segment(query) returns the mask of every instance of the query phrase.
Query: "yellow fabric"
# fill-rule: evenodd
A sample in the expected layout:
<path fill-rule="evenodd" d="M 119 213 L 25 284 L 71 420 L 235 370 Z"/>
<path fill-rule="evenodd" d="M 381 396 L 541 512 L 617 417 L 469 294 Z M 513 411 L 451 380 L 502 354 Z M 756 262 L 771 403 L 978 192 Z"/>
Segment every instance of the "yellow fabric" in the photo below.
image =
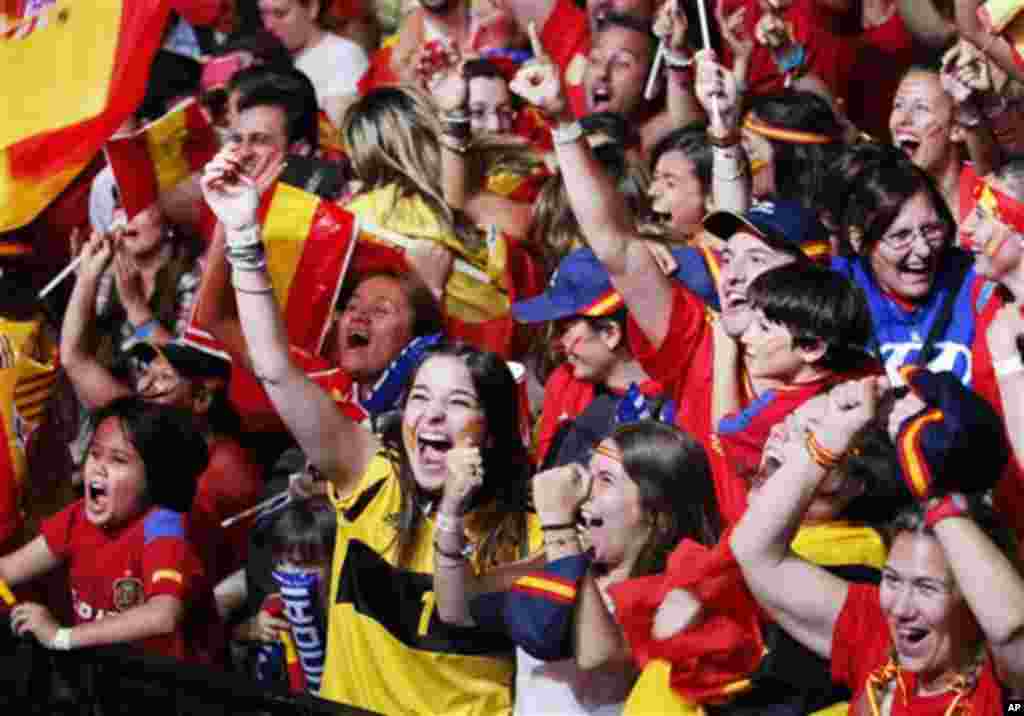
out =
<path fill-rule="evenodd" d="M 190 105 L 196 104 L 195 99 L 189 99 L 164 116 L 145 127 L 145 137 L 149 155 L 152 159 L 157 179 L 158 188 L 162 191 L 172 189 L 190 176 L 192 172 L 186 151 L 186 145 L 190 137 L 190 131 L 187 120 Z"/>
<path fill-rule="evenodd" d="M 16 229 L 30 222 L 58 196 L 75 178 L 85 168 L 86 163 L 76 164 L 62 171 L 43 177 L 34 177 L 30 179 L 17 179 L 11 176 L 9 157 L 6 152 L 0 152 L 0 232 Z"/>
<path fill-rule="evenodd" d="M 262 236 L 266 249 L 267 268 L 279 306 L 286 307 L 289 293 L 319 201 L 316 196 L 279 181 L 273 195 L 263 228 Z"/>
<path fill-rule="evenodd" d="M 0 124 L 0 149 L 30 136 L 66 127 L 97 116 L 105 108 L 115 59 L 122 6 L 120 0 L 91 0 L 87 3 L 64 0 L 45 9 L 31 33 L 24 37 L 4 38 L 0 43 L 0 67 L 4 67 L 4 87 L 5 95 L 3 120 Z"/>
<path fill-rule="evenodd" d="M 669 685 L 671 666 L 670 662 L 660 659 L 656 659 L 648 662 L 631 691 L 624 708 L 623 716 L 650 716 L 654 714 L 661 716 L 704 716 L 706 712 L 700 705 L 686 702 Z"/>
<path fill-rule="evenodd" d="M 833 705 L 821 710 L 812 713 L 811 716 L 846 716 L 849 712 L 849 703 L 844 701 Z"/>
<path fill-rule="evenodd" d="M 44 337 L 41 320 L 15 321 L 0 317 L 0 411 L 8 441 L 7 445 L 18 482 L 22 481 L 27 469 L 24 451 L 25 442 L 30 433 L 39 425 L 57 376 L 57 346 Z"/>
<path fill-rule="evenodd" d="M 875 529 L 844 522 L 835 522 L 816 525 L 805 525 L 800 528 L 791 545 L 794 552 L 807 561 L 823 566 L 852 565 L 863 565 L 880 569 L 884 564 L 887 557 L 887 551 L 880 534 Z"/>
<path fill-rule="evenodd" d="M 397 547 L 395 523 L 402 504 L 395 464 L 383 453 L 376 455 L 353 493 L 343 500 L 329 494 L 339 516 L 338 536 L 333 560 L 329 606 L 327 654 L 320 696 L 389 715 L 426 714 L 469 716 L 510 713 L 513 664 L 510 652 L 464 653 L 440 627 L 432 589 L 433 557 L 433 523 L 426 519 L 407 568 L 396 568 Z M 466 519 L 466 529 L 472 540 L 481 518 L 476 511 Z M 517 547 L 501 558 L 518 558 Z M 360 594 L 353 593 L 353 577 L 358 580 Z M 474 634 L 469 641 L 478 645 L 484 643 Z M 531 543 L 538 529 L 531 524 Z"/>
<path fill-rule="evenodd" d="M 490 241 L 481 241 L 479 247 L 468 247 L 438 219 L 437 215 L 421 197 L 399 197 L 397 185 L 391 184 L 361 194 L 349 202 L 345 207 L 359 219 L 361 228 L 360 239 L 391 245 L 406 249 L 409 239 L 429 240 L 441 243 L 456 254 L 456 262 L 445 289 L 445 309 L 448 314 L 467 322 L 483 322 L 508 315 L 511 306 L 507 292 L 507 270 L 508 250 L 506 237 L 499 233 Z"/>

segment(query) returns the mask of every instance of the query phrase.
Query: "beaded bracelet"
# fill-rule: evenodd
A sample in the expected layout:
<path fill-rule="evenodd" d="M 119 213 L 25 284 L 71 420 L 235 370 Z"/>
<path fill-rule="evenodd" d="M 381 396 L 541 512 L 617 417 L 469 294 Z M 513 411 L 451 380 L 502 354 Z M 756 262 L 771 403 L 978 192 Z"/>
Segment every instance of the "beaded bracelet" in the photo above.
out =
<path fill-rule="evenodd" d="M 806 439 L 806 447 L 813 461 L 825 470 L 832 470 L 838 465 L 843 455 L 837 455 L 821 446 L 813 432 L 808 431 Z"/>

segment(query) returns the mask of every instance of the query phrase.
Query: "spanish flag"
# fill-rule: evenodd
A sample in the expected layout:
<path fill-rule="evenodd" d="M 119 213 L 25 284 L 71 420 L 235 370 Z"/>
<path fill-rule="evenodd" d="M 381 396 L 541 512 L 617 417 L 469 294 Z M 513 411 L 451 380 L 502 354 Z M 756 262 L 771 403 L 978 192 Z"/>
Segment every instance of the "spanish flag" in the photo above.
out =
<path fill-rule="evenodd" d="M 0 126 L 0 232 L 17 228 L 30 222 L 81 172 L 115 130 L 134 111 L 143 98 L 151 60 L 159 46 L 168 15 L 167 0 L 140 2 L 109 0 L 34 2 L 24 4 L 7 0 L 0 7 L 0 67 L 4 67 L 4 111 Z"/>
<path fill-rule="evenodd" d="M 181 103 L 165 115 L 130 134 L 115 136 L 103 148 L 115 176 L 123 205 L 129 219 L 157 201 L 159 195 L 173 188 L 211 160 L 218 150 L 217 136 L 194 97 Z"/>
<path fill-rule="evenodd" d="M 266 250 L 267 266 L 278 303 L 282 311 L 290 345 L 302 353 L 319 355 L 331 325 L 334 308 L 355 247 L 356 223 L 353 215 L 334 204 L 283 182 L 278 182 L 273 190 L 264 196 L 260 210 L 263 242 Z M 194 312 L 186 333 L 186 339 L 201 348 L 224 350 L 196 321 Z"/>

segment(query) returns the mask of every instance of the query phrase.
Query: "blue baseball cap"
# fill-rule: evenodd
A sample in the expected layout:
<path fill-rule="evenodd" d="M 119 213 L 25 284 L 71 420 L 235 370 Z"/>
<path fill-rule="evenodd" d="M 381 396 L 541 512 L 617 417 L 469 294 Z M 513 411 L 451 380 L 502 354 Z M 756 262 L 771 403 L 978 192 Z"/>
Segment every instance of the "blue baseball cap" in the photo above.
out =
<path fill-rule="evenodd" d="M 590 248 L 574 250 L 561 261 L 550 281 L 546 292 L 534 298 L 516 302 L 512 306 L 513 317 L 520 322 L 531 323 L 557 320 L 573 316 L 601 317 L 615 313 L 624 306 L 623 299 L 612 286 L 608 272 Z"/>
<path fill-rule="evenodd" d="M 802 206 L 799 202 L 788 200 L 769 200 L 755 203 L 743 214 L 723 210 L 710 213 L 703 221 L 704 229 L 726 242 L 739 231 L 751 233 L 773 248 L 797 257 L 798 253 L 814 262 L 827 263 L 831 257 L 831 248 L 827 231 L 818 218 L 816 213 Z"/>

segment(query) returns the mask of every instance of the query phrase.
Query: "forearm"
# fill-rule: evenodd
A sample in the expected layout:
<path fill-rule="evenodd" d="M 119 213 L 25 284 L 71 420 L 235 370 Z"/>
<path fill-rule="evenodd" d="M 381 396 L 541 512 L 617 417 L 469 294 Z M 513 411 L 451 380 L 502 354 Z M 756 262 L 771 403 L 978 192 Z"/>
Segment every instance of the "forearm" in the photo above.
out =
<path fill-rule="evenodd" d="M 79 275 L 75 283 L 66 308 L 61 330 L 60 351 L 60 360 L 65 369 L 92 357 L 88 344 L 90 332 L 95 320 L 96 298 L 100 281 L 99 277 L 91 277 Z"/>
<path fill-rule="evenodd" d="M 1012 641 L 1024 639 L 1024 580 L 1007 558 L 971 519 L 961 517 L 944 519 L 935 524 L 933 529 L 946 554 L 958 586 L 992 647 L 1004 646 Z"/>
<path fill-rule="evenodd" d="M 729 147 L 712 147 L 713 164 L 712 173 L 712 192 L 715 210 L 727 210 L 742 214 L 751 206 L 751 178 L 748 158 L 741 144 L 738 143 Z"/>
<path fill-rule="evenodd" d="M 578 597 L 576 621 L 574 626 L 575 652 L 578 667 L 584 670 L 596 669 L 610 663 L 629 664 L 631 658 L 629 648 L 621 629 L 608 609 L 596 579 L 589 571 L 581 580 Z"/>
<path fill-rule="evenodd" d="M 1016 62 L 1013 49 L 1002 35 L 992 35 L 982 24 L 977 15 L 977 10 L 981 3 L 980 0 L 956 0 L 955 5 L 956 28 L 962 37 L 981 49 L 989 57 L 1013 77 L 1020 81 L 1024 81 L 1024 70 Z"/>
<path fill-rule="evenodd" d="M 234 612 L 245 604 L 248 594 L 247 589 L 246 574 L 244 568 L 228 576 L 215 587 L 214 594 L 218 612 L 221 618 L 227 620 Z"/>
<path fill-rule="evenodd" d="M 667 105 L 669 114 L 674 124 L 680 128 L 692 122 L 705 119 L 704 111 L 694 93 L 692 74 L 691 68 L 675 69 L 666 67 L 665 71 L 667 86 Z"/>
<path fill-rule="evenodd" d="M 635 235 L 632 213 L 624 197 L 618 190 L 614 181 L 595 158 L 585 138 L 580 137 L 577 141 L 556 143 L 557 158 L 572 210 L 590 247 L 612 275 L 624 273 L 626 269 L 628 244 Z M 565 124 L 571 121 L 567 113 L 558 121 Z"/>
<path fill-rule="evenodd" d="M 469 560 L 462 555 L 465 544 L 463 521 L 462 517 L 442 510 L 438 513 L 434 536 L 435 547 L 434 562 L 434 589 L 439 618 L 446 624 L 465 627 L 475 626 L 476 622 L 471 615 L 469 603 L 475 593 L 476 580 L 473 574 Z"/>
<path fill-rule="evenodd" d="M 332 480 L 342 496 L 355 485 L 376 450 L 376 442 L 366 430 L 339 411 L 331 398 L 310 380 L 290 361 L 287 332 L 266 270 L 242 270 L 234 268 L 232 274 L 240 320 L 254 372 L 269 396 L 275 409 L 312 463 Z"/>
<path fill-rule="evenodd" d="M 465 151 L 458 151 L 455 146 L 447 141 L 441 141 L 441 180 L 443 194 L 446 202 L 454 209 L 465 209 L 469 193 L 467 175 L 467 160 Z"/>
<path fill-rule="evenodd" d="M 71 643 L 74 649 L 121 643 L 128 643 L 173 633 L 184 618 L 185 606 L 181 600 L 169 595 L 158 595 L 150 598 L 142 605 L 98 620 L 77 625 L 71 629 Z"/>

